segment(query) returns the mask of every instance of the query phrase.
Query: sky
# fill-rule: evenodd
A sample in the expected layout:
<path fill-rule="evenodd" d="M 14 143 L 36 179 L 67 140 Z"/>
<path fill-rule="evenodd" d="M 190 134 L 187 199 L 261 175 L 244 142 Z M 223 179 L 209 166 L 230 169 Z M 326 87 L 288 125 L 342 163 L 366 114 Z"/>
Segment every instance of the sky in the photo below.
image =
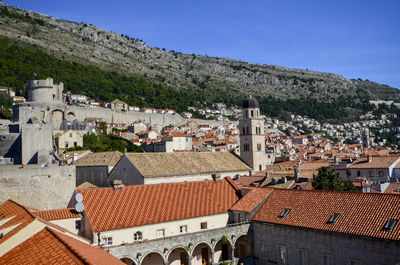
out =
<path fill-rule="evenodd" d="M 143 40 L 147 45 L 186 53 L 231 58 L 254 63 L 268 64 L 340 74 L 348 78 L 361 78 L 392 86 L 400 89 L 400 0 L 324 0 L 203 0 L 199 1 L 187 0 L 150 1 L 120 0 L 108 1 L 78 0 L 28 0 L 2 0 L 7 4 L 72 21 L 83 22 L 135 38 Z"/>

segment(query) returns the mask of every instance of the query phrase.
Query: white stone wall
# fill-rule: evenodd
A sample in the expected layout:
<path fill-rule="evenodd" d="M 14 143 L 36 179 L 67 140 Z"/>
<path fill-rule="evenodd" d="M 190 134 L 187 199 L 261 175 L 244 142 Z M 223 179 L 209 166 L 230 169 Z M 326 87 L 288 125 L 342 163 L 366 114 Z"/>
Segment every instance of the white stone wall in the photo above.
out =
<path fill-rule="evenodd" d="M 42 167 L 38 165 L 25 165 L 23 169 L 16 165 L 5 166 L 1 166 L 0 175 L 0 203 L 2 203 L 8 199 L 10 199 L 27 206 L 42 210 L 55 209 L 66 208 L 75 188 L 75 166 L 68 166 L 58 167 L 54 165 L 50 165 L 49 167 Z"/>
<path fill-rule="evenodd" d="M 124 243 L 134 243 L 134 234 L 139 231 L 142 233 L 142 240 L 150 240 L 157 239 L 157 230 L 164 229 L 164 237 L 169 237 L 174 236 L 181 235 L 180 230 L 180 226 L 185 225 L 187 226 L 187 233 L 192 233 L 201 231 L 201 226 L 199 225 L 203 222 L 207 222 L 207 229 L 212 229 L 224 227 L 227 225 L 229 217 L 227 213 L 191 218 L 180 220 L 173 221 L 147 225 L 123 229 L 108 231 L 101 232 L 101 240 L 107 237 L 112 237 L 113 245 L 120 245 Z M 97 239 L 97 234 L 93 232 L 93 238 Z M 102 240 L 101 244 L 105 243 Z"/>

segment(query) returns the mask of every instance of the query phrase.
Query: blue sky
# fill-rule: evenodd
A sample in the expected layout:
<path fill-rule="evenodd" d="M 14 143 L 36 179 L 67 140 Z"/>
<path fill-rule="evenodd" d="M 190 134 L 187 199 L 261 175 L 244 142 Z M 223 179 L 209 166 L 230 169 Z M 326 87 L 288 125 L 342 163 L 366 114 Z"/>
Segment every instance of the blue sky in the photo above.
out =
<path fill-rule="evenodd" d="M 35 0 L 31 1 L 3 0 L 8 4 L 65 19 L 73 21 L 89 23 L 102 28 L 143 40 L 147 45 L 188 53 L 231 58 L 257 63 L 278 65 L 340 74 L 346 77 L 367 79 L 392 86 L 400 89 L 400 0 L 334 0 L 319 1 L 303 0 L 259 0 L 255 1 L 231 0 L 211 0 L 193 1 L 189 0 L 149 1 L 94 1 L 90 0 L 48 1 Z"/>

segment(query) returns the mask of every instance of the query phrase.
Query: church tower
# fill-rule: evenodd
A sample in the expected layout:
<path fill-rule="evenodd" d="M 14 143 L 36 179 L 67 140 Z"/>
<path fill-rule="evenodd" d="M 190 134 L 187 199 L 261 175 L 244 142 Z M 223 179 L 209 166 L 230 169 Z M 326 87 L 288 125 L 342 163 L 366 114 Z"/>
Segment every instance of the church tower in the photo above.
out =
<path fill-rule="evenodd" d="M 243 102 L 243 118 L 239 120 L 240 140 L 240 155 L 243 161 L 245 161 L 249 166 L 253 168 L 255 172 L 261 171 L 266 169 L 267 161 L 265 150 L 265 144 L 264 121 L 260 116 L 259 104 L 257 100 L 251 96 Z"/>

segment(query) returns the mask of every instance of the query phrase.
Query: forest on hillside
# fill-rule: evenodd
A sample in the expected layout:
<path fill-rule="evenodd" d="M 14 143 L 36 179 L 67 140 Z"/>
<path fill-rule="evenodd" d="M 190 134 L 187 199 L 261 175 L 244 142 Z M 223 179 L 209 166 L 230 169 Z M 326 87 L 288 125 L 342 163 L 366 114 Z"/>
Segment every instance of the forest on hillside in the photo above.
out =
<path fill-rule="evenodd" d="M 4 38 L 0 40 L 0 86 L 14 87 L 19 95 L 27 96 L 26 85 L 29 80 L 33 79 L 33 73 L 37 73 L 40 79 L 51 77 L 57 82 L 63 82 L 66 91 L 83 94 L 101 102 L 109 102 L 117 98 L 131 105 L 142 107 L 171 108 L 181 112 L 187 110 L 187 106 L 210 106 L 216 102 L 223 102 L 228 106 L 236 105 L 241 107 L 241 103 L 245 97 L 244 94 L 233 94 L 229 91 L 216 89 L 179 89 L 154 81 L 147 80 L 143 77 L 130 76 L 111 71 L 106 71 L 92 65 L 86 65 L 61 59 L 47 53 L 35 46 L 24 44 Z M 289 113 L 304 115 L 322 121 L 342 121 L 352 118 L 348 113 L 348 108 L 356 109 L 360 112 L 370 111 L 374 108 L 368 103 L 369 97 L 361 92 L 356 98 L 346 98 L 342 97 L 332 102 L 320 102 L 314 99 L 306 98 L 284 100 L 272 97 L 259 98 L 261 112 L 269 116 L 287 119 Z M 10 106 L 1 101 L 1 105 L 6 108 Z"/>

